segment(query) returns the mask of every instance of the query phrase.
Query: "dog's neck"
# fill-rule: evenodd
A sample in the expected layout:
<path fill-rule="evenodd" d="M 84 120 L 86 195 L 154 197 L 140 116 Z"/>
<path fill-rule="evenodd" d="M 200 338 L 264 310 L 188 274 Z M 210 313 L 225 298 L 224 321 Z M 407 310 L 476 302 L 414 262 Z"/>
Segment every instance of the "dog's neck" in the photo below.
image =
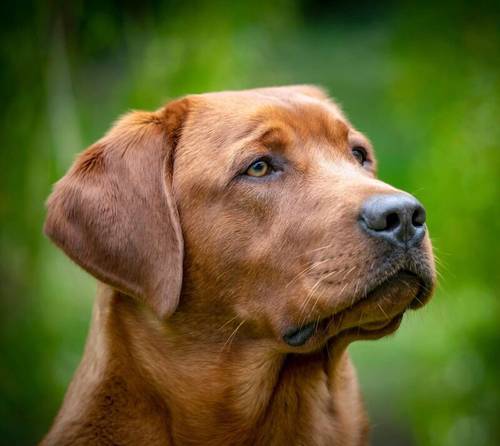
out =
<path fill-rule="evenodd" d="M 356 383 L 347 354 L 342 351 L 329 358 L 327 350 L 309 355 L 287 355 L 274 351 L 264 342 L 234 340 L 229 347 L 226 342 L 216 343 L 206 341 L 201 334 L 177 329 L 175 322 L 162 323 L 148 310 L 131 299 L 102 286 L 94 310 L 93 322 L 83 361 L 65 400 L 65 406 L 72 406 L 71 399 L 82 399 L 81 391 L 91 396 L 88 402 L 94 406 L 96 399 L 109 399 L 121 402 L 130 410 L 140 410 L 154 415 L 151 430 L 158 430 L 158 423 L 162 425 L 172 444 L 269 444 L 296 443 L 298 438 L 305 435 L 311 444 L 324 444 L 321 439 L 330 440 L 342 438 L 342 444 L 357 446 L 364 431 L 363 413 Z M 338 401 L 349 402 L 350 407 L 339 405 Z M 100 412 L 98 408 L 91 407 L 90 413 Z M 145 401 L 152 407 L 144 407 Z"/>

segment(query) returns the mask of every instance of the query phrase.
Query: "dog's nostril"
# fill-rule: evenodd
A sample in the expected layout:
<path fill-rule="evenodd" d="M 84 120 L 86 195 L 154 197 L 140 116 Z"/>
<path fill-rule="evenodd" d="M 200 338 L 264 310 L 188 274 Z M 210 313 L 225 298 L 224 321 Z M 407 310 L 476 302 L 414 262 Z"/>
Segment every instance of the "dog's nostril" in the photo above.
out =
<path fill-rule="evenodd" d="M 391 213 L 386 216 L 386 226 L 383 230 L 391 230 L 397 228 L 400 224 L 400 219 L 397 213 Z"/>
<path fill-rule="evenodd" d="M 419 227 L 423 226 L 426 220 L 426 216 L 425 209 L 422 207 L 417 207 L 412 216 L 412 223 L 415 227 Z"/>

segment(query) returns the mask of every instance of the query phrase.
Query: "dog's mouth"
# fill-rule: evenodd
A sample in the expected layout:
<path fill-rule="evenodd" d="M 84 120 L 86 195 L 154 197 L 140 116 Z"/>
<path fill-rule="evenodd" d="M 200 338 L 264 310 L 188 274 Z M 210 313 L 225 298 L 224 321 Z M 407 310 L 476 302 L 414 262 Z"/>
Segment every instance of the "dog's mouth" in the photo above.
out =
<path fill-rule="evenodd" d="M 304 345 L 318 334 L 324 339 L 328 339 L 348 331 L 353 331 L 360 338 L 392 333 L 398 328 L 405 312 L 409 309 L 417 309 L 425 304 L 430 294 L 431 283 L 426 278 L 404 269 L 394 273 L 373 288 L 363 296 L 353 300 L 353 304 L 344 308 L 325 318 L 308 323 L 288 330 L 283 336 L 283 341 L 293 347 L 299 347 Z"/>

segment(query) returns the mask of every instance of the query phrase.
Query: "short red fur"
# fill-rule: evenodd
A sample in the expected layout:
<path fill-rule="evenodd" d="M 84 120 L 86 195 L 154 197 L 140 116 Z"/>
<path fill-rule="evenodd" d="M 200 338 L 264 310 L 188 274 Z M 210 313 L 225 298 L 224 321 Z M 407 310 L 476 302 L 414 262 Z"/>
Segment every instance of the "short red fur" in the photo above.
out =
<path fill-rule="evenodd" d="M 391 194 L 399 191 L 375 178 L 375 159 L 370 145 L 322 90 L 311 86 L 294 86 L 188 96 L 170 103 L 156 112 L 133 112 L 120 119 L 107 135 L 81 154 L 49 198 L 45 232 L 70 258 L 101 281 L 84 355 L 44 445 L 128 444 L 133 445 L 366 445 L 368 441 L 368 426 L 355 373 L 345 349 L 356 339 L 377 339 L 396 330 L 407 307 L 428 300 L 435 279 L 431 245 L 427 235 L 418 247 L 396 259 L 383 244 L 362 232 L 357 221 L 362 203 L 373 194 Z M 271 158 L 276 165 L 272 175 L 258 180 L 244 173 L 253 156 Z M 316 329 L 302 345 L 285 343 L 287 332 L 313 324 Z M 362 144 L 371 161 L 363 168 L 351 153 L 352 146 Z M 400 281 L 383 282 L 394 273 L 412 268 Z"/>

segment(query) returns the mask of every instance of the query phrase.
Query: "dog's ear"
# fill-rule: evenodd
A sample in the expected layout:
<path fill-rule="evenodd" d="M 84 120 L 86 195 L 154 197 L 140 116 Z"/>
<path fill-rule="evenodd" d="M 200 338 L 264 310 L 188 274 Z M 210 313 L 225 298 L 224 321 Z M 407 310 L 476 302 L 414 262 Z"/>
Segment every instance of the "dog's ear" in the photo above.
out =
<path fill-rule="evenodd" d="M 180 99 L 169 104 L 158 112 L 132 112 L 123 117 L 103 138 L 81 154 L 67 173 L 56 185 L 47 202 L 47 216 L 44 230 L 47 236 L 78 264 L 97 278 L 123 292 L 144 301 L 162 318 L 166 318 L 175 311 L 179 300 L 182 282 L 183 242 L 179 218 L 172 191 L 173 153 L 189 108 L 188 99 Z"/>

